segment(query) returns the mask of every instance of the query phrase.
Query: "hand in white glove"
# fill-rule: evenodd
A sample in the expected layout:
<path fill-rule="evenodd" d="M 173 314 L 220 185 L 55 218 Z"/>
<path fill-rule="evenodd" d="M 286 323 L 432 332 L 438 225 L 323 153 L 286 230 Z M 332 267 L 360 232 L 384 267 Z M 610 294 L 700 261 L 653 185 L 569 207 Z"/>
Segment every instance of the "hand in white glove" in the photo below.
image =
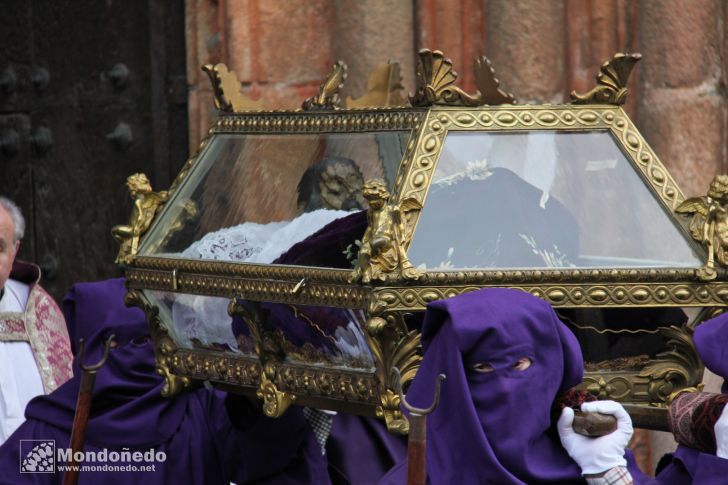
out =
<path fill-rule="evenodd" d="M 614 415 L 617 420 L 617 430 L 607 435 L 599 437 L 589 437 L 577 434 L 573 429 L 574 410 L 568 407 L 564 408 L 557 424 L 558 431 L 562 444 L 570 456 L 582 468 L 582 474 L 599 474 L 617 466 L 626 466 L 624 451 L 633 433 L 632 421 L 629 415 L 620 404 L 614 401 L 595 401 L 582 404 L 581 408 L 582 412 L 596 412 Z"/>
<path fill-rule="evenodd" d="M 728 404 L 723 409 L 720 417 L 714 426 L 714 430 L 717 448 L 716 455 L 721 458 L 728 459 Z"/>

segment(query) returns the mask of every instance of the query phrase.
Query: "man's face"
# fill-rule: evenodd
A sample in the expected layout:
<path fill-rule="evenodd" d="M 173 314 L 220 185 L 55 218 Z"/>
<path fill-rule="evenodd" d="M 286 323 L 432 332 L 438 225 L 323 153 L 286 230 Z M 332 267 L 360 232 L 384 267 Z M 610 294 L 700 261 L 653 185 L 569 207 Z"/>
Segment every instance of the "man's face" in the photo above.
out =
<path fill-rule="evenodd" d="M 0 206 L 0 289 L 3 288 L 10 275 L 13 263 L 19 247 L 19 241 L 14 242 L 14 224 L 10 215 L 4 207 Z"/>

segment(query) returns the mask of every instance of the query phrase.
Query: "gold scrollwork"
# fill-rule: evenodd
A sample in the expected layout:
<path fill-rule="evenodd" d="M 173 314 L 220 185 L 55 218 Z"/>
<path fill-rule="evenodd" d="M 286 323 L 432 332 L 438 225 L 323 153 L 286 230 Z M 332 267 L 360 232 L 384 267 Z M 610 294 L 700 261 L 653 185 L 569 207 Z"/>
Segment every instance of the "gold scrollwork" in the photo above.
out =
<path fill-rule="evenodd" d="M 266 316 L 259 302 L 245 301 L 240 298 L 234 298 L 228 306 L 228 313 L 232 316 L 239 316 L 247 325 L 254 344 L 254 349 L 259 358 L 262 369 L 259 386 L 256 392 L 257 397 L 263 400 L 263 412 L 270 417 L 280 417 L 295 400 L 295 396 L 279 390 L 276 384 L 278 377 L 278 365 L 284 360 L 284 354 L 280 344 L 277 340 L 275 332 L 268 326 Z"/>
<path fill-rule="evenodd" d="M 381 106 L 403 106 L 405 102 L 400 93 L 404 88 L 402 84 L 402 79 L 399 62 L 395 61 L 377 66 L 370 74 L 367 83 L 367 93 L 356 99 L 347 96 L 346 103 L 346 108 L 361 108 Z"/>
<path fill-rule="evenodd" d="M 452 284 L 448 286 L 387 287 L 373 290 L 379 306 L 378 311 L 412 311 L 423 310 L 428 302 L 448 298 L 487 287 L 506 287 L 523 290 L 545 300 L 557 308 L 568 308 L 598 306 L 649 306 L 662 305 L 695 306 L 718 305 L 725 306 L 728 301 L 728 285 L 724 284 L 699 285 L 672 283 L 651 284 L 626 282 L 620 283 L 594 284 L 551 285 L 532 277 L 526 285 L 519 282 L 518 276 L 514 275 L 510 278 L 506 275 L 499 279 L 491 279 L 469 284 L 458 282 L 458 273 L 446 275 Z M 632 275 L 632 281 L 649 277 L 647 273 Z"/>
<path fill-rule="evenodd" d="M 282 362 L 277 365 L 276 374 L 278 380 L 274 383 L 277 390 L 300 396 L 325 396 L 334 401 L 372 405 L 379 403 L 376 380 L 372 373 L 317 365 L 312 366 L 297 362 Z M 170 363 L 170 370 L 176 375 L 185 376 L 194 380 L 207 380 L 256 389 L 261 387 L 260 382 L 264 378 L 269 381 L 268 377 L 263 375 L 259 359 L 248 355 L 211 354 L 199 349 L 177 349 Z M 269 392 L 268 387 L 263 392 Z"/>
<path fill-rule="evenodd" d="M 578 94 L 573 90 L 571 94 L 572 104 L 586 104 L 603 103 L 621 105 L 625 103 L 628 91 L 627 87 L 627 83 L 634 64 L 640 60 L 642 56 L 638 53 L 631 54 L 625 53 L 616 53 L 611 60 L 607 61 L 601 66 L 600 71 L 596 76 L 597 86 L 585 94 Z"/>
<path fill-rule="evenodd" d="M 379 384 L 379 394 L 380 402 L 376 409 L 376 416 L 384 418 L 387 426 L 390 431 L 404 434 L 408 432 L 409 424 L 400 407 L 400 398 L 397 389 L 396 377 L 392 371 L 394 367 L 400 368 L 401 384 L 404 386 L 413 379 L 421 361 L 420 338 L 419 332 L 415 330 L 408 331 L 401 321 L 399 326 L 392 323 L 398 319 L 393 315 L 389 315 L 388 320 L 379 316 L 370 318 L 366 325 L 366 337 L 377 364 L 376 376 Z"/>
<path fill-rule="evenodd" d="M 240 92 L 241 84 L 234 72 L 230 70 L 225 64 L 220 63 L 215 65 L 209 64 L 203 66 L 202 70 L 207 74 L 210 79 L 214 95 L 214 99 L 215 107 L 221 111 L 226 112 L 237 112 L 263 109 L 263 100 L 254 101 Z"/>
<path fill-rule="evenodd" d="M 414 268 L 408 259 L 404 248 L 403 227 L 403 213 L 415 209 L 421 209 L 421 206 L 411 201 L 405 201 L 399 204 L 389 203 L 390 195 L 384 182 L 379 180 L 368 180 L 363 187 L 362 192 L 369 205 L 367 216 L 368 226 L 362 238 L 362 244 L 359 252 L 358 263 L 351 276 L 350 282 L 360 281 L 366 284 L 373 280 L 385 280 L 387 275 L 395 274 L 395 277 L 410 280 L 416 280 L 422 275 L 422 271 Z"/>
<path fill-rule="evenodd" d="M 163 272 L 172 270 L 176 268 L 183 272 L 211 275 L 225 277 L 231 276 L 245 278 L 280 280 L 291 280 L 293 286 L 287 289 L 289 293 L 303 278 L 307 278 L 307 284 L 303 291 L 303 294 L 311 289 L 311 281 L 334 284 L 346 284 L 350 270 L 318 268 L 295 266 L 247 264 L 245 263 L 154 257 L 141 256 L 135 260 L 134 268 L 151 271 L 158 270 Z"/>
<path fill-rule="evenodd" d="M 120 242 L 120 249 L 116 259 L 116 264 L 129 264 L 137 254 L 140 238 L 147 231 L 159 209 L 169 199 L 169 191 L 154 192 L 146 175 L 142 173 L 137 173 L 127 177 L 127 185 L 130 195 L 134 202 L 129 224 L 114 226 L 111 231 L 112 235 Z"/>
<path fill-rule="evenodd" d="M 681 327 L 672 326 L 661 329 L 663 336 L 668 339 L 667 344 L 668 349 L 656 355 L 656 358 L 643 368 L 639 374 L 640 377 L 647 377 L 649 381 L 647 392 L 650 403 L 666 403 L 670 395 L 679 389 L 698 386 L 702 380 L 703 367 L 692 339 L 692 331 L 686 326 Z"/>
<path fill-rule="evenodd" d="M 475 83 L 480 95 L 480 100 L 479 105 L 489 105 L 516 104 L 516 100 L 513 94 L 500 89 L 500 82 L 495 76 L 495 71 L 489 59 L 485 56 L 481 56 L 475 60 L 474 65 Z"/>
<path fill-rule="evenodd" d="M 495 72 L 489 60 L 483 56 L 475 60 L 474 65 L 475 80 L 478 91 L 472 96 L 453 84 L 458 78 L 457 73 L 453 70 L 452 61 L 441 52 L 423 49 L 418 52 L 416 71 L 416 93 L 410 96 L 410 101 L 413 106 L 425 106 L 438 105 L 475 107 L 487 104 L 493 105 L 509 103 L 514 105 L 515 101 L 513 95 L 500 89 L 498 80 L 495 76 Z"/>
<path fill-rule="evenodd" d="M 340 101 L 339 91 L 343 86 L 347 76 L 347 67 L 345 63 L 339 60 L 332 67 L 331 71 L 324 82 L 320 86 L 319 94 L 306 99 L 302 105 L 302 110 L 329 110 L 339 108 Z"/>
<path fill-rule="evenodd" d="M 374 130 L 379 131 L 395 131 L 410 130 L 417 127 L 426 114 L 422 111 L 416 111 L 411 109 L 367 107 L 363 109 L 358 109 L 324 112 L 295 112 L 245 113 L 221 116 L 212 129 L 212 133 L 275 133 L 282 134 L 311 133 L 326 133 L 335 132 L 348 133 Z"/>
<path fill-rule="evenodd" d="M 586 372 L 583 382 L 579 387 L 588 391 L 601 399 L 612 399 L 625 402 L 655 406 L 664 406 L 676 391 L 693 387 L 700 387 L 703 369 L 692 340 L 690 329 L 686 326 L 680 327 L 672 326 L 661 328 L 661 332 L 667 339 L 667 350 L 658 354 L 644 363 L 644 359 L 636 358 L 635 362 L 640 362 L 639 369 L 610 370 L 606 371 L 594 370 Z M 608 363 L 609 368 L 614 369 L 614 366 Z"/>
<path fill-rule="evenodd" d="M 270 417 L 280 417 L 295 400 L 295 396 L 279 390 L 274 382 L 269 378 L 276 375 L 275 368 L 262 372 L 260 386 L 256 392 L 256 396 L 263 400 L 263 410 L 266 415 Z"/>
<path fill-rule="evenodd" d="M 717 175 L 712 181 L 706 196 L 689 198 L 674 209 L 678 214 L 693 215 L 689 226 L 692 237 L 703 244 L 707 251 L 707 261 L 699 273 L 700 278 L 707 281 L 716 279 L 717 275 L 715 264 L 716 259 L 723 266 L 728 266 L 728 211 L 726 207 L 728 200 L 728 175 Z"/>
<path fill-rule="evenodd" d="M 172 361 L 176 350 L 176 345 L 167 332 L 162 323 L 158 307 L 149 305 L 142 297 L 140 292 L 136 290 L 130 290 L 125 297 L 125 304 L 128 306 L 135 306 L 141 308 L 145 313 L 150 324 L 150 331 L 154 347 L 156 362 L 156 372 L 164 378 L 164 384 L 161 393 L 163 397 L 171 397 L 177 395 L 185 389 L 191 386 L 192 382 L 188 377 L 181 377 L 172 373 L 171 368 Z"/>
<path fill-rule="evenodd" d="M 296 269 L 288 273 L 279 271 L 275 268 L 258 266 L 259 269 L 274 271 L 264 271 L 261 276 L 241 274 L 246 268 L 236 268 L 241 271 L 237 274 L 224 275 L 222 271 L 215 273 L 216 267 L 209 268 L 206 264 L 189 266 L 180 261 L 180 266 L 167 269 L 145 269 L 134 267 L 128 267 L 125 273 L 130 286 L 135 288 L 177 291 L 214 296 L 231 297 L 238 294 L 246 294 L 249 298 L 263 301 L 334 306 L 339 307 L 360 308 L 366 305 L 371 291 L 370 287 L 345 285 L 352 271 L 342 270 L 341 275 L 342 283 L 317 282 L 307 283 L 305 287 L 297 293 L 292 292 L 298 283 L 295 279 Z M 174 286 L 174 272 L 176 268 L 177 289 Z M 314 278 L 316 271 L 312 269 L 308 277 Z M 139 257 L 134 264 L 141 263 Z M 256 280 L 256 278 L 263 279 L 267 281 Z"/>

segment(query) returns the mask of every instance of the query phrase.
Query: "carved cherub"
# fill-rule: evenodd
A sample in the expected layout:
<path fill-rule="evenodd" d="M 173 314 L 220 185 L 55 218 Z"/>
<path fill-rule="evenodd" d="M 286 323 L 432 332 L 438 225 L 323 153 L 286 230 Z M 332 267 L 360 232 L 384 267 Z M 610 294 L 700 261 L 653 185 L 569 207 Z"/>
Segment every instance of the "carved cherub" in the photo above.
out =
<path fill-rule="evenodd" d="M 137 252 L 140 237 L 147 231 L 159 207 L 167 201 L 170 194 L 166 191 L 154 192 L 148 179 L 142 172 L 127 177 L 127 186 L 131 197 L 134 201 L 129 225 L 117 225 L 112 228 L 111 233 L 122 244 L 116 259 L 116 264 L 128 264 Z"/>
<path fill-rule="evenodd" d="M 728 202 L 728 175 L 718 175 L 712 181 L 706 196 L 689 198 L 680 204 L 675 210 L 678 213 L 694 215 L 689 225 L 692 237 L 705 245 L 708 252 L 708 259 L 700 274 L 703 279 L 710 280 L 714 279 L 717 275 L 715 271 L 715 258 L 723 265 L 728 265 L 728 212 L 725 207 Z"/>
<path fill-rule="evenodd" d="M 355 269 L 351 279 L 355 281 L 360 279 L 362 283 L 367 283 L 374 279 L 384 280 L 387 273 L 398 272 L 403 278 L 416 279 L 421 275 L 420 271 L 413 267 L 407 258 L 403 243 L 403 236 L 404 231 L 402 211 L 398 205 L 389 203 L 390 194 L 383 181 L 378 180 L 370 180 L 363 185 L 362 193 L 369 206 L 367 215 L 368 226 L 362 239 L 362 244 L 359 254 L 359 266 Z"/>

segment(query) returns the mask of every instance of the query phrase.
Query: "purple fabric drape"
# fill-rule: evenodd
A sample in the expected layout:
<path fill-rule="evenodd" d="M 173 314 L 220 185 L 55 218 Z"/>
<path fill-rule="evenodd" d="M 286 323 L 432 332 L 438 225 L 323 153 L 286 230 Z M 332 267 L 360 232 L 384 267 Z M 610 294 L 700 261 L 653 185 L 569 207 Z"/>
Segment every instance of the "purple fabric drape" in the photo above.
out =
<path fill-rule="evenodd" d="M 144 315 L 139 309 L 127 308 L 122 304 L 125 291 L 122 279 L 76 285 L 63 304 L 73 336 L 87 338 L 84 362 L 97 362 L 101 356 L 104 342 L 110 334 L 114 333 L 117 345 L 110 353 L 106 364 L 97 374 L 92 408 L 86 438 L 85 451 L 118 450 L 145 451 L 150 448 L 166 453 L 165 462 L 156 463 L 153 472 L 110 471 L 80 472 L 80 483 L 93 484 L 161 483 L 226 484 L 230 482 L 252 483 L 278 473 L 294 459 L 308 433 L 307 425 L 299 410 L 295 410 L 278 420 L 267 419 L 244 398 L 205 389 L 183 393 L 171 400 L 161 396 L 162 378 L 156 374 L 153 352 Z M 35 398 L 26 409 L 26 421 L 0 448 L 0 484 L 61 483 L 64 474 L 19 473 L 20 440 L 54 440 L 56 448 L 68 447 L 81 373 L 76 365 L 73 378 L 52 394 Z"/>
<path fill-rule="evenodd" d="M 273 262 L 275 264 L 288 264 L 306 266 L 315 266 L 344 269 L 353 269 L 352 263 L 347 258 L 345 254 L 346 249 L 357 240 L 361 240 L 367 226 L 367 210 L 356 212 L 331 222 L 307 238 L 295 244 Z"/>

